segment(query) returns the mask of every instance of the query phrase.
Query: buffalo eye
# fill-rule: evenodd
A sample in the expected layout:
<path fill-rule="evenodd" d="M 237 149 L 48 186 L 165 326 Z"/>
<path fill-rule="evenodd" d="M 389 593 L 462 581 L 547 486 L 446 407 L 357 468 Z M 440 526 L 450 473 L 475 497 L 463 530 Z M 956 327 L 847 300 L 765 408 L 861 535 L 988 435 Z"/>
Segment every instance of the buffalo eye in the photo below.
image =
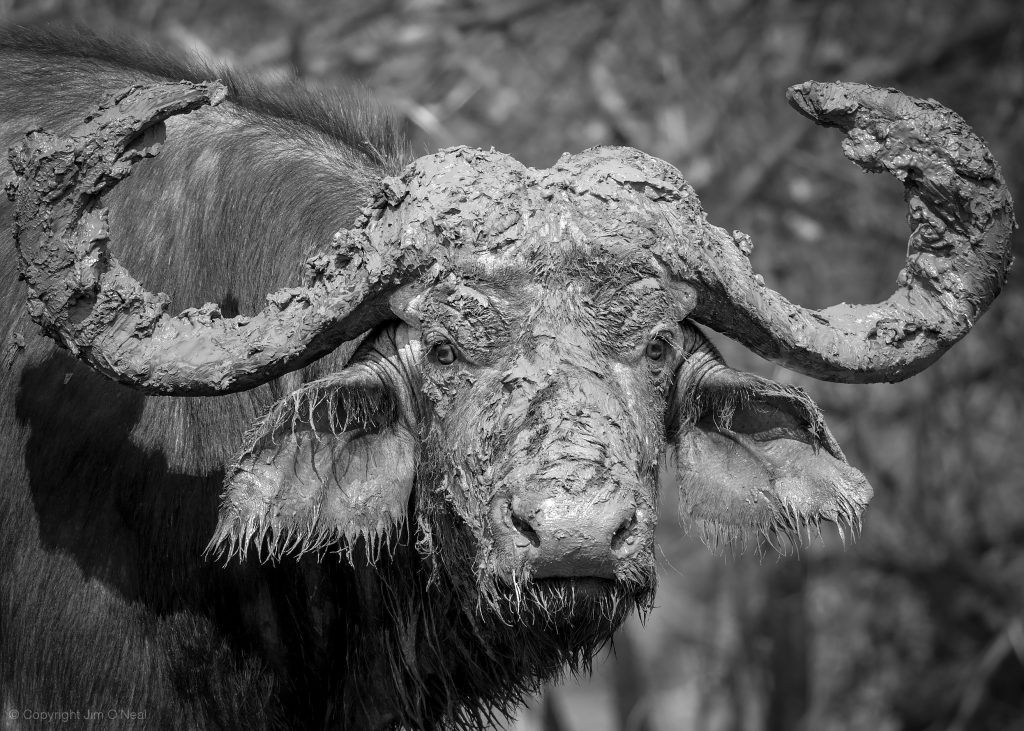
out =
<path fill-rule="evenodd" d="M 658 362 L 664 359 L 667 351 L 667 344 L 662 338 L 655 338 L 648 342 L 645 351 L 645 355 L 650 361 Z"/>
<path fill-rule="evenodd" d="M 436 361 L 443 365 L 450 365 L 456 361 L 457 357 L 457 353 L 451 343 L 442 342 L 433 347 L 433 354 Z"/>

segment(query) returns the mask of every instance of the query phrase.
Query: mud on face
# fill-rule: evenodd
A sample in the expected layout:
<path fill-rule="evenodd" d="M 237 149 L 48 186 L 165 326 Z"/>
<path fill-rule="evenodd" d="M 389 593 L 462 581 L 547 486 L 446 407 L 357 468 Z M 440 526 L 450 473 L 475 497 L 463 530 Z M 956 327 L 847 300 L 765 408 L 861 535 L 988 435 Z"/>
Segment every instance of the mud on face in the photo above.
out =
<path fill-rule="evenodd" d="M 597 247 L 552 255 L 545 266 L 466 269 L 422 294 L 409 305 L 421 332 L 424 449 L 417 484 L 437 486 L 426 501 L 444 501 L 472 537 L 471 553 L 481 599 L 501 614 L 512 611 L 520 622 L 531 617 L 568 624 L 586 617 L 601 618 L 613 629 L 633 606 L 648 606 L 655 586 L 653 535 L 656 519 L 658 458 L 665 445 L 665 410 L 674 372 L 686 348 L 686 335 L 678 323 L 678 303 L 671 297 L 655 264 L 640 259 L 619 257 Z"/>

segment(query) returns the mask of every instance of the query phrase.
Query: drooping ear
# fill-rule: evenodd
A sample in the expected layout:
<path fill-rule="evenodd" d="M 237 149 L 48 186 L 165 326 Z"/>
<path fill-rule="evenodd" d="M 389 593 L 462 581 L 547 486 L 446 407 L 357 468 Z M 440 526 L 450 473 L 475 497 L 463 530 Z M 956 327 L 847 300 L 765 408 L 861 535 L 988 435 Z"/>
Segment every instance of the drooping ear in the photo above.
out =
<path fill-rule="evenodd" d="M 391 326 L 366 341 L 343 371 L 305 385 L 278 401 L 247 435 L 246 445 L 226 477 L 217 528 L 206 552 L 221 557 L 245 557 L 251 545 L 261 559 L 328 550 L 333 547 L 349 553 L 360 537 L 365 540 L 368 557 L 372 559 L 406 520 L 415 469 L 417 445 L 410 365 L 417 344 L 408 340 L 406 325 Z"/>
<path fill-rule="evenodd" d="M 674 417 L 670 430 L 676 451 L 681 515 L 696 526 L 703 540 L 713 548 L 761 537 L 780 551 L 800 543 L 802 533 L 820 532 L 821 520 L 834 522 L 843 536 L 843 528 L 859 529 L 861 513 L 873 493 L 863 474 L 848 464 L 817 406 L 802 389 L 727 368 L 713 346 L 694 328 L 697 344 L 679 370 L 673 399 Z"/>

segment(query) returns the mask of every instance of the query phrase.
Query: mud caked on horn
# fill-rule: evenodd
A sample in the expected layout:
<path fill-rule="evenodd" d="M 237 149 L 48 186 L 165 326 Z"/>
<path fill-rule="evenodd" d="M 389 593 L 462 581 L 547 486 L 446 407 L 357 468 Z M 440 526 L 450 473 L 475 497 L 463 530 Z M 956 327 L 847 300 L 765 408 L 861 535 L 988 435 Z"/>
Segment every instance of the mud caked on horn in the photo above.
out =
<path fill-rule="evenodd" d="M 677 252 L 687 279 L 699 292 L 691 318 L 735 339 L 766 358 L 819 379 L 846 382 L 899 381 L 924 370 L 967 333 L 999 293 L 1011 262 L 1011 234 L 1015 225 L 1012 200 L 998 166 L 986 146 L 961 117 L 932 100 L 915 99 L 893 90 L 852 83 L 821 83 L 811 81 L 789 88 L 790 105 L 820 125 L 838 128 L 847 134 L 842 147 L 847 157 L 869 172 L 888 171 L 904 184 L 911 228 L 906 265 L 899 275 L 895 292 L 883 302 L 869 305 L 840 304 L 820 310 L 804 309 L 767 287 L 753 271 L 748 260 L 749 244 L 745 236 L 708 225 L 699 246 L 689 242 Z"/>
<path fill-rule="evenodd" d="M 149 293 L 108 251 L 107 213 L 99 197 L 127 175 L 136 162 L 157 152 L 158 144 L 147 148 L 134 143 L 146 131 L 167 119 L 225 99 L 225 88 L 221 84 L 179 82 L 133 87 L 116 94 L 68 135 L 59 139 L 43 131 L 34 131 L 9 156 L 15 175 L 5 186 L 15 206 L 15 241 L 29 295 L 29 313 L 45 332 L 98 372 L 143 392 L 179 396 L 213 395 L 247 390 L 309 363 L 392 316 L 388 296 L 430 266 L 430 255 L 422 249 L 397 246 L 363 225 L 338 233 L 328 247 L 305 261 L 303 283 L 267 295 L 267 306 L 255 316 L 223 317 L 218 306 L 210 303 L 170 316 L 167 295 Z M 378 205 L 388 205 L 383 193 Z"/>

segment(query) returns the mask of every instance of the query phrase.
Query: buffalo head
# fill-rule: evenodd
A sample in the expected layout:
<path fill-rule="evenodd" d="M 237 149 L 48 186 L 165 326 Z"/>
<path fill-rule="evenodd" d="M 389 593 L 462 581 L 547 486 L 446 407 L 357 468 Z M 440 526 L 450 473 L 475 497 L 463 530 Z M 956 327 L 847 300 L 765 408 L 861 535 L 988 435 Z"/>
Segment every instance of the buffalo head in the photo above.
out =
<path fill-rule="evenodd" d="M 659 470 L 676 470 L 683 514 L 712 542 L 757 535 L 771 542 L 797 538 L 824 520 L 855 527 L 872 491 L 860 473 L 848 465 L 816 406 L 801 390 L 728 369 L 694 323 L 720 330 L 768 358 L 817 378 L 854 382 L 902 379 L 922 370 L 965 334 L 997 294 L 1008 266 L 1012 206 L 996 165 L 963 121 L 938 105 L 861 85 L 809 83 L 791 90 L 791 101 L 808 117 L 847 131 L 846 154 L 865 168 L 892 172 L 906 184 L 913 233 L 895 294 L 881 304 L 807 311 L 767 288 L 748 263 L 749 238 L 709 225 L 694 192 L 673 166 L 632 149 L 603 147 L 564 157 L 550 170 L 533 170 L 500 153 L 457 147 L 415 160 L 399 178 L 386 179 L 358 222 L 307 262 L 304 285 L 270 295 L 267 308 L 254 317 L 223 318 L 213 304 L 169 317 L 165 299 L 148 293 L 105 252 L 105 216 L 95 197 L 146 151 L 129 144 L 142 128 L 207 99 L 208 88 L 160 85 L 124 94 L 63 143 L 37 134 L 18 158 L 18 235 L 36 317 L 55 338 L 103 373 L 154 394 L 207 395 L 248 388 L 295 369 L 368 332 L 345 369 L 290 392 L 253 428 L 227 479 L 213 551 L 231 555 L 340 551 L 374 560 L 404 533 L 447 584 L 473 593 L 481 611 L 569 626 L 582 616 L 598 617 L 591 640 L 603 638 L 632 606 L 647 606 L 655 588 L 653 542 Z"/>

